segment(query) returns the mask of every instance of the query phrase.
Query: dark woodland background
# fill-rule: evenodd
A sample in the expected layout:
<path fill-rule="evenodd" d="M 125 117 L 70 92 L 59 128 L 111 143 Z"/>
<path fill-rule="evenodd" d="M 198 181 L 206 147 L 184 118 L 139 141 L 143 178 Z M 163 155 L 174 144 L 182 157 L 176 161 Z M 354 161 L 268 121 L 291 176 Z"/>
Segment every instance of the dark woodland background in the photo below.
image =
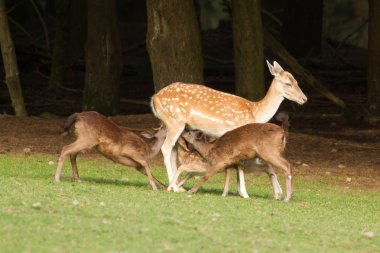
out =
<path fill-rule="evenodd" d="M 271 81 L 265 62 L 276 60 L 298 80 L 301 88 L 309 98 L 308 103 L 300 108 L 287 100 L 283 106 L 293 114 L 311 114 L 342 113 L 352 119 L 367 119 L 380 114 L 380 34 L 380 2 L 376 0 L 286 0 L 255 1 L 251 0 L 101 0 L 0 0 L 0 40 L 2 52 L 2 61 L 0 91 L 0 113 L 17 115 L 64 116 L 81 110 L 96 110 L 107 115 L 149 113 L 149 100 L 155 91 L 175 81 L 199 83 L 254 100 L 262 99 Z"/>

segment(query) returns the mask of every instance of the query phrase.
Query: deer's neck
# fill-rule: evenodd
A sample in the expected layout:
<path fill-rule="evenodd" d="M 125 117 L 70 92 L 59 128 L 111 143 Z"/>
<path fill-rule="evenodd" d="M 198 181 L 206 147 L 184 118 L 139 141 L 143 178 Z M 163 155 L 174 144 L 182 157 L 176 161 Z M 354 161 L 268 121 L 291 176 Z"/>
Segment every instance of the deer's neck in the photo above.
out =
<path fill-rule="evenodd" d="M 206 143 L 201 141 L 199 142 L 195 141 L 197 142 L 192 143 L 194 147 L 194 148 L 204 159 L 208 160 L 209 156 L 210 155 L 208 155 L 211 149 L 212 145 L 213 144 Z"/>
<path fill-rule="evenodd" d="M 253 106 L 252 110 L 254 114 L 256 123 L 265 123 L 269 121 L 275 114 L 277 111 L 284 98 L 280 92 L 276 90 L 275 86 L 276 84 L 276 80 L 274 79 L 266 95 L 263 99 L 258 102 L 253 102 Z"/>
<path fill-rule="evenodd" d="M 149 156 L 150 159 L 154 157 L 158 154 L 165 139 L 166 138 L 156 138 L 158 137 L 154 138 L 154 140 L 149 143 L 149 145 L 151 152 Z"/>

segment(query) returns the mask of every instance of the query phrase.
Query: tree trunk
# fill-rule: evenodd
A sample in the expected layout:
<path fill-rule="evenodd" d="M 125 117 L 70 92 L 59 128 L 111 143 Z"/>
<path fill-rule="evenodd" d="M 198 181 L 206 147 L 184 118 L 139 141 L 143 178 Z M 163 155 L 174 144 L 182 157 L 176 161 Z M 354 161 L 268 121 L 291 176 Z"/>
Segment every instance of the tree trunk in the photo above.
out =
<path fill-rule="evenodd" d="M 304 57 L 310 55 L 315 55 L 319 54 L 321 48 L 322 34 L 323 0 L 291 0 L 284 3 L 285 10 L 283 19 L 284 23 L 283 30 L 283 42 L 285 46 L 294 57 Z"/>
<path fill-rule="evenodd" d="M 87 0 L 71 0 L 72 2 L 71 10 L 70 31 L 70 60 L 72 64 L 76 60 L 84 55 L 84 50 L 86 41 L 87 27 Z"/>
<path fill-rule="evenodd" d="M 147 48 L 149 55 L 152 69 L 155 88 L 157 91 L 171 83 L 178 81 L 192 83 L 203 83 L 203 62 L 201 48 L 201 39 L 199 25 L 197 19 L 193 0 L 147 0 L 148 31 L 147 32 Z"/>
<path fill-rule="evenodd" d="M 379 31 L 380 27 L 380 15 L 379 17 L 380 9 L 380 1 L 376 0 L 369 0 L 369 22 L 368 33 L 369 37 L 368 48 L 368 104 L 370 112 L 376 115 L 380 115 L 380 35 Z"/>
<path fill-rule="evenodd" d="M 237 95 L 241 96 L 250 100 L 256 101 L 265 96 L 264 73 L 263 42 L 263 36 L 261 16 L 261 7 L 260 0 L 232 0 L 232 18 L 233 32 L 234 54 L 235 80 L 235 88 Z"/>
<path fill-rule="evenodd" d="M 54 44 L 50 77 L 49 82 L 49 89 L 57 89 L 66 85 L 67 80 L 70 68 L 74 60 L 78 58 L 81 54 L 83 55 L 86 36 L 86 20 L 87 16 L 86 9 L 86 0 L 55 0 L 56 18 L 56 34 Z"/>
<path fill-rule="evenodd" d="M 17 116 L 26 116 L 27 114 L 25 107 L 20 83 L 20 79 L 16 56 L 15 52 L 15 48 L 12 40 L 11 35 L 9 28 L 5 4 L 5 0 L 0 0 L 0 39 L 1 49 L 5 72 L 6 78 L 5 82 L 6 82 L 12 102 L 13 107 Z"/>
<path fill-rule="evenodd" d="M 70 67 L 70 59 L 69 55 L 70 49 L 70 12 L 71 8 L 72 0 L 55 0 L 56 20 L 56 33 L 54 43 L 53 53 L 52 58 L 52 63 L 48 89 L 57 89 L 60 87 L 65 86 L 67 79 L 68 72 Z"/>
<path fill-rule="evenodd" d="M 83 99 L 83 106 L 84 110 L 95 110 L 106 115 L 113 115 L 118 113 L 119 105 L 119 96 L 120 80 L 122 69 L 122 63 L 121 44 L 119 32 L 117 24 L 116 0 L 93 0 L 88 6 L 88 20 L 86 52 L 86 68 L 85 83 Z"/>

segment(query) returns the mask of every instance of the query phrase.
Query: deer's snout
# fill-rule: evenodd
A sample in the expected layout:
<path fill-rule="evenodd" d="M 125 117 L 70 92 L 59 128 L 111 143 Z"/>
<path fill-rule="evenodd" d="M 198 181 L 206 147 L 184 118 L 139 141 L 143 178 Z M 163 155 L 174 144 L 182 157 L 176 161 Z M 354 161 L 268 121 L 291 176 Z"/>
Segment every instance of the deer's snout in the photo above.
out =
<path fill-rule="evenodd" d="M 300 99 L 301 103 L 302 104 L 306 103 L 308 99 L 307 98 L 304 94 Z"/>

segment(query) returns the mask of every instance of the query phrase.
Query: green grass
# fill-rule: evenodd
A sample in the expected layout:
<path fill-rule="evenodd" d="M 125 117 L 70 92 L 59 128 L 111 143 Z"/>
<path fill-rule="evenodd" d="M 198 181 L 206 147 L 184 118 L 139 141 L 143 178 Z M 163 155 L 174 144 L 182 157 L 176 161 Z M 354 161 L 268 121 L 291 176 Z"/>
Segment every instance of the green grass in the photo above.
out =
<path fill-rule="evenodd" d="M 220 174 L 210 180 L 196 195 L 190 196 L 184 193 L 154 192 L 148 188 L 148 179 L 133 170 L 102 159 L 94 160 L 79 158 L 79 172 L 82 178 L 82 183 L 73 183 L 68 160 L 64 169 L 62 183 L 57 184 L 53 181 L 56 165 L 48 165 L 49 160 L 55 161 L 57 157 L 47 156 L 35 156 L 31 157 L 0 155 L 0 252 L 214 252 L 380 252 L 380 194 L 359 190 L 345 189 L 344 187 L 327 185 L 317 181 L 295 178 L 295 192 L 294 199 L 288 203 L 273 200 L 270 184 L 266 176 L 255 177 L 247 176 L 249 182 L 247 186 L 251 199 L 245 200 L 236 195 L 236 186 L 231 184 L 232 194 L 225 198 L 221 197 L 224 176 Z M 166 173 L 164 169 L 154 169 L 153 173 L 166 182 Z M 366 230 L 375 233 L 372 238 L 362 235 Z"/>

